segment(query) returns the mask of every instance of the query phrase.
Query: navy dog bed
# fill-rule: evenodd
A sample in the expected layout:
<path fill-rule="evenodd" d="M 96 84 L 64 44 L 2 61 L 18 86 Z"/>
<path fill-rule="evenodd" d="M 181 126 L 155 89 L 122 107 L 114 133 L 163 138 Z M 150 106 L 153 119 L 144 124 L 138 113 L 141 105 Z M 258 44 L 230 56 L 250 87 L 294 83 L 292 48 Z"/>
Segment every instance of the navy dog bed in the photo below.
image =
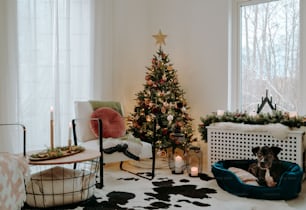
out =
<path fill-rule="evenodd" d="M 212 166 L 212 172 L 219 186 L 224 190 L 230 193 L 234 194 L 238 196 L 251 198 L 273 200 L 287 200 L 292 199 L 297 197 L 301 190 L 301 186 L 303 177 L 303 171 L 300 166 L 295 163 L 290 162 L 286 161 L 280 161 L 287 170 L 281 175 L 280 180 L 276 180 L 277 184 L 278 185 L 274 187 L 258 186 L 249 185 L 244 183 L 232 172 L 227 168 L 231 167 L 235 167 L 243 169 L 248 170 L 249 165 L 257 161 L 255 160 L 225 160 L 216 162 Z"/>

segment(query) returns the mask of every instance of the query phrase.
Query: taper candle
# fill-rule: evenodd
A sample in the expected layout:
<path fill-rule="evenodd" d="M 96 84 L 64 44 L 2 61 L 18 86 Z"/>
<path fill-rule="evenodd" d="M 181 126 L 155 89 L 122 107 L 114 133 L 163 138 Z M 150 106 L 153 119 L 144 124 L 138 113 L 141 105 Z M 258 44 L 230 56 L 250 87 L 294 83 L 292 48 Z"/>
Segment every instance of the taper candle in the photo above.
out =
<path fill-rule="evenodd" d="M 71 131 L 72 127 L 71 123 L 69 123 L 69 127 L 68 140 L 68 145 L 70 151 L 71 148 Z"/>
<path fill-rule="evenodd" d="M 69 130 L 68 139 L 71 139 L 71 135 L 72 125 L 73 124 L 69 123 Z"/>
<path fill-rule="evenodd" d="M 51 106 L 50 111 L 50 145 L 51 151 L 54 147 L 54 115 L 53 117 L 54 113 L 54 109 L 53 106 Z"/>
<path fill-rule="evenodd" d="M 53 120 L 54 118 L 54 109 L 52 105 L 50 108 L 50 120 Z"/>

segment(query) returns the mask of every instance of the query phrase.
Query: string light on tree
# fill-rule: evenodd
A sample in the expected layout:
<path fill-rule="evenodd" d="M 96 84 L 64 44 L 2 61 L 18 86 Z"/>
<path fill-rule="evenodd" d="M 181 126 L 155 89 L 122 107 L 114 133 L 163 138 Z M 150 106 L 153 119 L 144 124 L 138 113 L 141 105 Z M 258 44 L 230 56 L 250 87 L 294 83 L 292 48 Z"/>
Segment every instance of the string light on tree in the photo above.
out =
<path fill-rule="evenodd" d="M 166 45 L 165 38 L 168 37 L 159 30 L 157 34 L 153 36 L 156 41 L 156 45 L 159 45 L 159 48 L 153 57 L 150 65 L 146 67 L 145 81 L 143 85 L 144 89 L 136 94 L 136 105 L 133 113 L 131 113 L 128 119 L 131 123 L 130 124 L 129 131 L 133 133 L 133 135 L 144 141 L 153 142 L 154 119 L 157 119 L 156 131 L 157 141 L 157 147 L 164 148 L 171 147 L 184 147 L 191 139 L 193 130 L 192 129 L 192 119 L 188 113 L 189 108 L 182 89 L 178 81 L 177 71 L 170 62 L 169 55 L 164 52 L 161 45 Z M 169 138 L 170 134 L 175 132 L 179 132 L 185 134 L 185 142 L 176 142 Z"/>

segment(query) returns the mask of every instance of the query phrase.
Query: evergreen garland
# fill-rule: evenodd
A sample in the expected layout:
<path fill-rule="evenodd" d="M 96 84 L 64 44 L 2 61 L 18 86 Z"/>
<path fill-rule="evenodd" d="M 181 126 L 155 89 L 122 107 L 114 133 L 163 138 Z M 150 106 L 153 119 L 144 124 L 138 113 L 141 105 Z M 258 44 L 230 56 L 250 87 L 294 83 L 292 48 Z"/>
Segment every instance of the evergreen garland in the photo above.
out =
<path fill-rule="evenodd" d="M 219 116 L 215 113 L 210 114 L 205 117 L 200 117 L 202 124 L 199 125 L 198 130 L 200 132 L 202 139 L 203 140 L 207 142 L 207 126 L 208 126 L 213 123 L 222 122 L 242 123 L 247 124 L 257 124 L 261 125 L 273 123 L 280 123 L 291 128 L 295 128 L 294 127 L 298 128 L 304 125 L 304 118 L 302 117 L 294 117 L 290 118 L 288 113 L 283 113 L 280 111 L 274 111 L 271 113 L 262 113 L 255 115 L 257 116 L 252 116 L 246 113 L 234 112 L 225 112 L 223 116 Z"/>

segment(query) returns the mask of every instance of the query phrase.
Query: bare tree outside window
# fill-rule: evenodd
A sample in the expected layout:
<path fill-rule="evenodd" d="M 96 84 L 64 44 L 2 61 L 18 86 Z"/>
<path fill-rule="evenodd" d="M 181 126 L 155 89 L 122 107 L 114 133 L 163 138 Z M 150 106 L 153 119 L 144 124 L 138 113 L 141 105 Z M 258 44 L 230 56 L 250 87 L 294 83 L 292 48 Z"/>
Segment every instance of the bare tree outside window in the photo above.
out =
<path fill-rule="evenodd" d="M 241 109 L 248 112 L 257 110 L 257 105 L 261 102 L 261 98 L 266 95 L 266 90 L 270 91 L 268 95 L 273 97 L 273 103 L 277 103 L 277 110 L 287 111 L 294 110 L 298 110 L 300 63 L 300 22 L 299 18 L 300 4 L 299 0 L 280 0 L 271 2 L 247 5 L 240 6 L 240 34 L 241 38 L 240 42 L 241 46 L 240 51 L 241 81 L 240 85 L 241 95 Z"/>

